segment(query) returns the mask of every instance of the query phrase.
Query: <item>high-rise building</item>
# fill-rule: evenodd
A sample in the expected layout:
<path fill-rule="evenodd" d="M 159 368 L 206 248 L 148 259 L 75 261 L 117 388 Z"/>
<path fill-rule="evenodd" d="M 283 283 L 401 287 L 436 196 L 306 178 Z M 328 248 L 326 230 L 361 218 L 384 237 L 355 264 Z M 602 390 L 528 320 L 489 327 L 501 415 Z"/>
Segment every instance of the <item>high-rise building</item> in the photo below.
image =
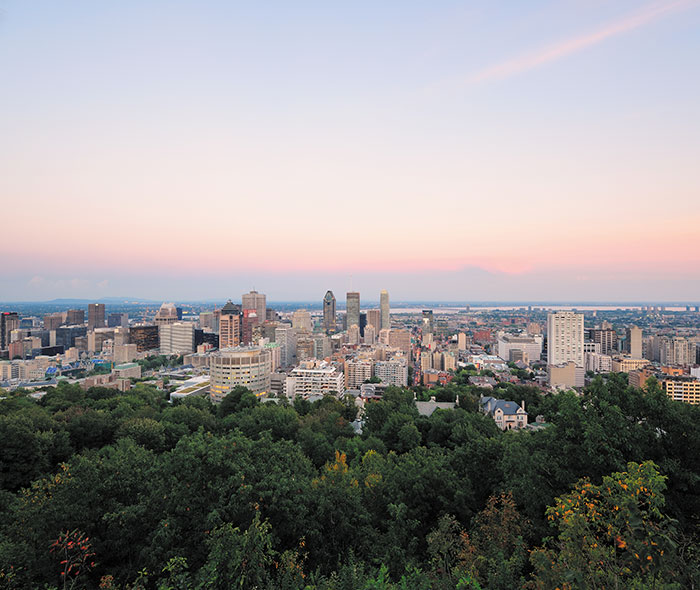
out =
<path fill-rule="evenodd" d="M 195 332 L 195 324 L 191 322 L 176 322 L 162 324 L 158 326 L 159 334 L 159 342 L 160 354 L 167 355 L 179 355 L 188 354 L 194 352 Z"/>
<path fill-rule="evenodd" d="M 296 362 L 296 349 L 297 335 L 295 330 L 290 325 L 283 325 L 275 328 L 275 342 L 280 345 L 280 360 L 281 366 L 285 367 L 294 365 Z"/>
<path fill-rule="evenodd" d="M 601 354 L 609 355 L 617 352 L 617 333 L 614 329 L 606 327 L 607 328 L 595 329 L 590 329 L 590 335 L 592 341 L 601 345 Z"/>
<path fill-rule="evenodd" d="M 388 330 L 388 344 L 390 347 L 397 348 L 401 350 L 408 355 L 410 354 L 411 350 L 410 332 L 405 329 L 392 329 L 394 328 Z"/>
<path fill-rule="evenodd" d="M 241 319 L 241 343 L 244 345 L 251 345 L 254 339 L 253 334 L 255 328 L 262 323 L 255 309 L 244 309 Z"/>
<path fill-rule="evenodd" d="M 159 330 L 157 325 L 141 325 L 139 326 L 131 326 L 129 329 L 129 343 L 136 344 L 138 352 L 143 352 L 157 350 L 159 347 Z"/>
<path fill-rule="evenodd" d="M 632 326 L 627 329 L 627 342 L 626 342 L 628 354 L 633 358 L 643 358 L 643 352 L 642 348 L 643 344 L 643 330 L 636 326 Z"/>
<path fill-rule="evenodd" d="M 66 325 L 79 325 L 85 323 L 85 317 L 84 310 L 80 309 L 69 309 L 66 313 Z"/>
<path fill-rule="evenodd" d="M 381 290 L 380 295 L 381 325 L 377 327 L 377 331 L 382 329 L 386 329 L 391 328 L 390 313 L 390 308 L 389 295 L 387 290 Z"/>
<path fill-rule="evenodd" d="M 296 348 L 297 354 L 297 363 L 301 363 L 303 361 L 307 361 L 315 358 L 315 344 L 314 340 L 309 332 L 303 332 L 298 335 Z"/>
<path fill-rule="evenodd" d="M 244 386 L 257 395 L 262 395 L 269 391 L 271 374 L 271 353 L 269 349 L 258 347 L 237 347 L 220 350 L 213 353 L 210 358 L 210 396 L 213 402 L 220 402 L 235 386 Z"/>
<path fill-rule="evenodd" d="M 348 329 L 354 325 L 360 326 L 360 292 L 348 292 L 346 295 L 346 328 Z"/>
<path fill-rule="evenodd" d="M 128 313 L 111 313 L 108 317 L 108 327 L 128 327 Z"/>
<path fill-rule="evenodd" d="M 292 326 L 296 329 L 300 331 L 309 332 L 309 333 L 313 331 L 313 325 L 311 315 L 308 310 L 301 309 L 294 312 L 292 316 Z"/>
<path fill-rule="evenodd" d="M 583 350 L 584 334 L 584 315 L 571 311 L 562 311 L 554 313 L 549 313 L 547 320 L 548 365 L 560 365 L 572 361 L 578 367 L 584 367 L 584 354 Z"/>
<path fill-rule="evenodd" d="M 381 309 L 371 309 L 367 311 L 367 326 L 371 325 L 375 328 L 377 335 L 381 330 Z"/>
<path fill-rule="evenodd" d="M 155 319 L 155 324 L 158 325 L 169 324 L 174 323 L 178 321 L 178 309 L 174 303 L 163 303 L 156 314 Z"/>
<path fill-rule="evenodd" d="M 44 329 L 49 331 L 54 330 L 63 324 L 63 315 L 60 313 L 46 314 L 43 319 Z"/>
<path fill-rule="evenodd" d="M 458 350 L 467 350 L 467 334 L 462 332 L 460 332 L 457 339 L 458 343 Z"/>
<path fill-rule="evenodd" d="M 88 305 L 88 330 L 93 330 L 96 328 L 100 328 L 105 327 L 105 305 L 98 303 L 92 303 Z"/>
<path fill-rule="evenodd" d="M 240 307 L 234 304 L 229 300 L 220 311 L 219 324 L 219 348 L 224 349 L 238 346 L 240 342 L 241 327 L 240 326 Z"/>
<path fill-rule="evenodd" d="M 0 315 L 0 349 L 4 350 L 8 349 L 11 338 L 12 331 L 18 329 L 20 324 L 20 320 L 17 312 L 2 312 Z"/>
<path fill-rule="evenodd" d="M 349 345 L 359 345 L 361 339 L 360 328 L 356 323 L 348 327 L 347 334 L 347 341 Z"/>
<path fill-rule="evenodd" d="M 345 362 L 345 386 L 349 389 L 358 389 L 364 383 L 372 378 L 373 374 L 373 361 L 370 359 L 352 359 Z"/>
<path fill-rule="evenodd" d="M 377 332 L 373 324 L 368 324 L 365 328 L 364 332 L 363 341 L 365 344 L 374 345 L 376 341 Z"/>
<path fill-rule="evenodd" d="M 434 318 L 432 310 L 422 310 L 422 334 L 433 334 L 434 330 Z"/>
<path fill-rule="evenodd" d="M 323 299 L 323 328 L 326 333 L 334 332 L 336 325 L 336 299 L 332 291 L 328 290 Z"/>
<path fill-rule="evenodd" d="M 244 310 L 249 309 L 255 309 L 257 321 L 261 325 L 266 319 L 266 312 L 267 308 L 266 303 L 266 295 L 253 290 L 248 293 L 242 295 L 242 307 Z"/>
<path fill-rule="evenodd" d="M 671 338 L 665 337 L 660 338 L 659 347 L 660 360 L 661 364 L 686 366 L 695 364 L 696 358 L 696 346 L 694 342 L 682 337 L 675 337 Z"/>
<path fill-rule="evenodd" d="M 400 387 L 406 387 L 408 383 L 408 368 L 406 360 L 403 356 L 395 359 L 384 361 L 376 361 L 374 368 L 375 376 L 380 379 L 383 383 Z"/>

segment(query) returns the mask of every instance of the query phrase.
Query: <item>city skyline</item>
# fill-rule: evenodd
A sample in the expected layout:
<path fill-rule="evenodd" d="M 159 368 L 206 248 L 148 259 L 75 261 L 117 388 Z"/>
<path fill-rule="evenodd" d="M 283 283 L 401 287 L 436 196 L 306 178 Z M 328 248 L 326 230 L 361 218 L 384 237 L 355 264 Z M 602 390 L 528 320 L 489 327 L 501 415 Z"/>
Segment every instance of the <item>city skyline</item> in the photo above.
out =
<path fill-rule="evenodd" d="M 700 289 L 700 116 L 700 80 L 687 73 L 698 70 L 700 3 L 696 0 L 623 0 L 613 3 L 486 3 L 361 3 L 335 8 L 312 5 L 239 6 L 213 0 L 205 5 L 125 2 L 113 7 L 78 1 L 24 3 L 4 2 L 0 33 L 0 69 L 4 73 L 0 107 L 0 196 L 8 218 L 0 247 L 2 300 L 121 296 L 190 299 L 209 293 L 220 297 L 259 285 L 275 300 L 311 300 L 331 286 L 338 293 L 387 289 L 402 299 L 487 300 L 691 300 Z M 342 213 L 329 221 L 334 206 Z"/>

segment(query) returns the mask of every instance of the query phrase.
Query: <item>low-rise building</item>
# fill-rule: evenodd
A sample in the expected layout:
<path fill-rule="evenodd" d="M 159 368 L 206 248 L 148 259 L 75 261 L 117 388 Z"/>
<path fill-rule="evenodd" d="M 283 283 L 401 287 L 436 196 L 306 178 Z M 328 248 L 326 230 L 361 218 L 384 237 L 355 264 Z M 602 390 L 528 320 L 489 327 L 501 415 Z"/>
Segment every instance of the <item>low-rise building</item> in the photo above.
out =
<path fill-rule="evenodd" d="M 502 430 L 520 429 L 527 427 L 528 421 L 528 415 L 525 409 L 525 405 L 524 400 L 521 406 L 515 402 L 497 399 L 489 396 L 480 398 L 480 408 L 483 413 L 492 417 L 498 427 Z"/>
<path fill-rule="evenodd" d="M 293 369 L 285 381 L 285 395 L 290 398 L 299 396 L 305 399 L 313 395 L 325 395 L 330 394 L 341 395 L 345 389 L 345 376 L 333 366 L 324 361 L 308 361 Z"/>

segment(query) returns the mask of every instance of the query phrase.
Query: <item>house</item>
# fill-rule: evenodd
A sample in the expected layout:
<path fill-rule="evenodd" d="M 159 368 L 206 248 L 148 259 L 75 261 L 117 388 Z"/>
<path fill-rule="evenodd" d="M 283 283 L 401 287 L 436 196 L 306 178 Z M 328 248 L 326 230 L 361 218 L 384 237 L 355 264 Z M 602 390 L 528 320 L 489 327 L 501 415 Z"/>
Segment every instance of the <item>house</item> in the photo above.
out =
<path fill-rule="evenodd" d="M 525 409 L 525 402 L 523 401 L 520 405 L 512 401 L 501 400 L 488 396 L 481 396 L 479 404 L 482 412 L 492 417 L 500 429 L 504 430 L 519 429 L 527 427 L 528 422 L 528 415 Z"/>

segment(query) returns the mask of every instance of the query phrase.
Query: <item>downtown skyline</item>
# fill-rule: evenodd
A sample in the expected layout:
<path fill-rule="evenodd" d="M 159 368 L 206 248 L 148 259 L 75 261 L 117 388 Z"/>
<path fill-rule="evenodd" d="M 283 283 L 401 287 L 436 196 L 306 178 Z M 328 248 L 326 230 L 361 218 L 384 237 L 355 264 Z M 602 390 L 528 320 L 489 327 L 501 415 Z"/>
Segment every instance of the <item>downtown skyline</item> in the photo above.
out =
<path fill-rule="evenodd" d="M 383 287 L 403 301 L 693 301 L 700 290 L 700 135 L 698 63 L 700 3 L 690 0 L 584 3 L 572 0 L 555 6 L 547 2 L 461 5 L 456 2 L 360 4 L 335 8 L 312 3 L 258 7 L 212 2 L 202 5 L 128 2 L 106 7 L 84 2 L 4 2 L 0 31 L 0 70 L 4 74 L 0 105 L 0 197 L 4 214 L 0 300 L 126 296 L 158 300 L 220 298 L 257 287 L 276 300 L 318 300 L 327 289 L 378 293 Z"/>

